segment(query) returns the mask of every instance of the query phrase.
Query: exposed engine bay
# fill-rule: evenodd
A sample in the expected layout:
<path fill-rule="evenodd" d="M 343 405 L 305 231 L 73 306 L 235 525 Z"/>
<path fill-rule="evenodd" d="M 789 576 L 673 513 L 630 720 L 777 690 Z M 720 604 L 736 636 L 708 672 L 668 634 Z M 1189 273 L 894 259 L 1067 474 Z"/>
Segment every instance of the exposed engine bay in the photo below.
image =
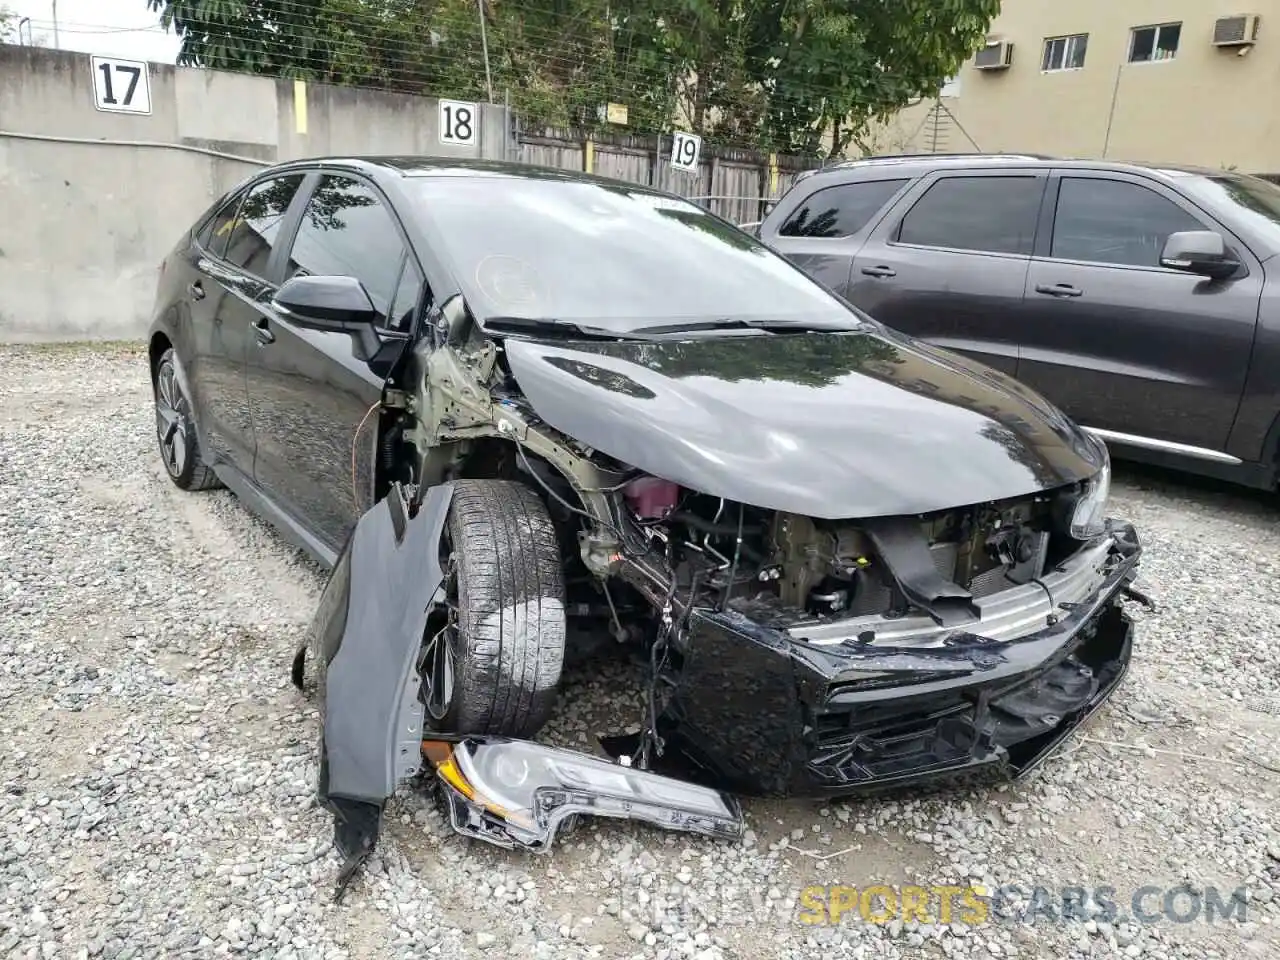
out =
<path fill-rule="evenodd" d="M 756 616 L 771 610 L 771 623 L 786 624 L 875 613 L 891 616 L 905 614 L 912 603 L 859 521 L 829 521 L 780 512 L 763 511 L 692 493 L 651 478 L 640 478 L 624 488 L 627 506 L 648 535 L 673 548 L 676 581 L 689 590 L 697 583 L 705 593 L 700 602 L 739 603 L 749 606 Z M 1034 579 L 1045 569 L 1052 526 L 1049 501 L 1032 499 L 1001 506 L 982 506 L 919 519 L 918 523 L 938 575 L 981 596 Z"/>

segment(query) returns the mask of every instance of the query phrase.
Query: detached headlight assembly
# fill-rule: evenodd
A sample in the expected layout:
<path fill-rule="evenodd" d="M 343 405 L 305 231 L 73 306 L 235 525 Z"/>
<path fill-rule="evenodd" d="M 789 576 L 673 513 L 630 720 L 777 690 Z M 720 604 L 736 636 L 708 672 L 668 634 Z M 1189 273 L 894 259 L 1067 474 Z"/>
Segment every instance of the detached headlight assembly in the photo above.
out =
<path fill-rule="evenodd" d="M 423 754 L 433 764 L 444 791 L 453 828 L 462 834 L 510 848 L 544 849 L 549 846 L 562 826 L 580 814 L 640 820 L 660 827 L 737 840 L 746 828 L 737 801 L 727 793 L 595 757 L 527 741 L 477 737 L 456 741 L 423 741 Z"/>
<path fill-rule="evenodd" d="M 1082 484 L 1082 490 L 1075 503 L 1070 522 L 1069 531 L 1073 538 L 1084 541 L 1090 540 L 1105 532 L 1105 523 L 1110 491 L 1111 469 L 1110 457 L 1105 444 L 1099 442 L 1103 460 L 1102 467 L 1097 473 Z"/>

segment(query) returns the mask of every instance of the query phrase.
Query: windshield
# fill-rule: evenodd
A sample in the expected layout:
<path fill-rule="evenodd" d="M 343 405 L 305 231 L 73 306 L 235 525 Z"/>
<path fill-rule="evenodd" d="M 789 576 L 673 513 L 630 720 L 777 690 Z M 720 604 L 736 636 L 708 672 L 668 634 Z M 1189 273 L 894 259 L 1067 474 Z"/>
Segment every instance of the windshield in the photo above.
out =
<path fill-rule="evenodd" d="M 1268 238 L 1273 249 L 1280 249 L 1280 187 L 1262 178 L 1236 174 L 1196 178 L 1197 191 L 1212 205 L 1228 207 L 1236 216 L 1247 221 L 1254 230 Z"/>
<path fill-rule="evenodd" d="M 815 282 L 752 237 L 692 203 L 617 186 L 577 180 L 481 176 L 414 179 L 406 185 L 419 201 L 421 213 L 436 229 L 472 311 L 479 319 L 514 318 L 553 320 L 623 332 L 639 328 L 732 320 L 862 327 L 862 319 Z"/>

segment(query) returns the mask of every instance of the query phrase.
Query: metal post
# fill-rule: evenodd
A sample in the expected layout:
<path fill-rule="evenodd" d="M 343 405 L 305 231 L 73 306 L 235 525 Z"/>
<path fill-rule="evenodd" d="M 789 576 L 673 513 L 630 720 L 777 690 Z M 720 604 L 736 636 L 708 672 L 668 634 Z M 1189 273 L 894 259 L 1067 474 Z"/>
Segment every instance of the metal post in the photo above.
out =
<path fill-rule="evenodd" d="M 1102 158 L 1105 159 L 1108 154 L 1111 136 L 1113 122 L 1116 110 L 1123 68 L 1123 64 L 1117 67 L 1116 77 L 1113 89 L 1113 94 L 1108 115 L 1103 147 L 1102 152 Z"/>
<path fill-rule="evenodd" d="M 479 18 L 485 69 L 488 100 L 491 105 L 494 101 L 493 90 L 490 67 L 484 9 L 484 0 L 477 0 L 477 6 Z"/>
<path fill-rule="evenodd" d="M 52 0 L 52 17 L 53 23 L 54 49 L 60 49 L 59 29 L 58 25 L 57 4 L 57 0 Z"/>

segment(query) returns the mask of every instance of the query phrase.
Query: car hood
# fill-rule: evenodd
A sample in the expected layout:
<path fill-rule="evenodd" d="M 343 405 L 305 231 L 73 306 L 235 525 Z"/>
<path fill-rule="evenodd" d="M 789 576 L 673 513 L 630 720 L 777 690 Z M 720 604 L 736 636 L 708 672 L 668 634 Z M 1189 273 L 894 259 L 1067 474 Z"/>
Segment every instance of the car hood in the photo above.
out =
<path fill-rule="evenodd" d="M 921 513 L 1029 494 L 1092 476 L 1101 467 L 1104 449 L 1040 396 L 1000 372 L 880 327 L 855 332 L 725 335 L 633 341 L 555 343 L 509 339 L 503 344 L 513 375 L 535 413 L 554 428 L 626 464 L 700 492 L 764 508 L 829 519 Z"/>

